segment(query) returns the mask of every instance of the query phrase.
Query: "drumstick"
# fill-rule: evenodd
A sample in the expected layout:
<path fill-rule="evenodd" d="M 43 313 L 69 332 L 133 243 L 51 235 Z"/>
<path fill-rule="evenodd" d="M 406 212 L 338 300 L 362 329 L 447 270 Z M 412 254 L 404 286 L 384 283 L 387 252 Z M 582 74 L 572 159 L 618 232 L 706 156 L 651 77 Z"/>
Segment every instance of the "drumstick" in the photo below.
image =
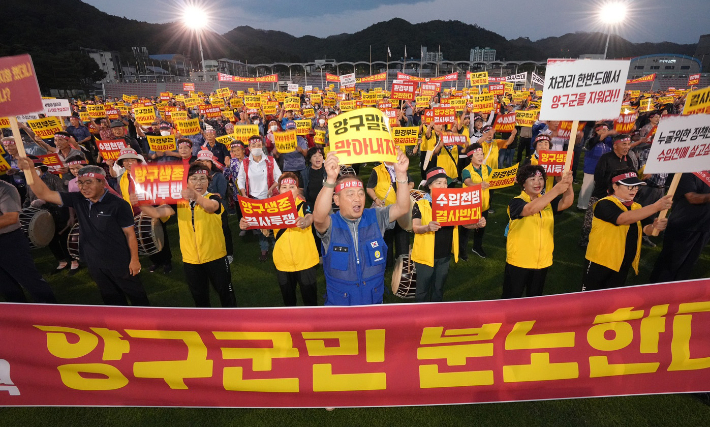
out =
<path fill-rule="evenodd" d="M 27 157 L 23 141 L 21 138 L 17 120 L 15 116 L 8 117 L 10 124 L 13 136 L 15 140 L 16 147 L 18 151 L 19 157 Z M 30 185 L 34 183 L 34 170 L 32 170 L 32 173 L 25 173 L 25 177 L 26 183 Z"/>
<path fill-rule="evenodd" d="M 426 152 L 425 159 L 423 166 L 423 170 L 426 172 L 427 168 L 433 154 L 433 150 L 429 150 Z"/>

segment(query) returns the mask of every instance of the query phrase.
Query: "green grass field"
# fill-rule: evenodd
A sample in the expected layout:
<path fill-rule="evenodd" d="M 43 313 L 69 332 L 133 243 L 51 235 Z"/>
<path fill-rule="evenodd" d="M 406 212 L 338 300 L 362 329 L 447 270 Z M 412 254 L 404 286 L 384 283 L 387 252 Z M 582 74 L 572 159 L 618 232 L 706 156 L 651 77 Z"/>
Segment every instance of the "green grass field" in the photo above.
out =
<path fill-rule="evenodd" d="M 312 425 L 425 425 L 558 426 L 710 426 L 710 407 L 706 396 L 686 395 L 657 395 L 548 401 L 446 406 L 340 409 L 330 412 L 320 409 L 203 409 L 131 408 L 0 408 L 0 426 L 63 426 L 86 425 L 99 426 L 210 425 L 289 426 Z M 495 213 L 489 216 L 484 243 L 489 258 L 483 260 L 469 253 L 470 259 L 451 266 L 444 297 L 448 301 L 462 301 L 495 299 L 500 297 L 505 259 L 505 241 L 503 233 L 507 221 L 506 206 L 510 199 L 519 193 L 518 186 L 496 191 L 491 202 Z M 230 222 L 235 239 L 235 261 L 232 265 L 233 282 L 239 307 L 258 307 L 281 306 L 282 301 L 272 261 L 263 264 L 258 262 L 259 250 L 256 237 L 250 233 L 243 238 L 237 236 L 238 224 L 233 216 Z M 584 251 L 577 246 L 584 213 L 576 211 L 576 201 L 570 209 L 556 217 L 554 264 L 547 277 L 545 295 L 578 291 L 581 285 Z M 178 246 L 177 226 L 171 223 L 169 230 L 174 256 L 174 271 L 168 276 L 158 273 L 148 273 L 149 259 L 143 259 L 142 279 L 152 304 L 156 306 L 179 307 L 193 305 L 182 271 Z M 72 278 L 63 273 L 55 276 L 47 276 L 57 266 L 50 252 L 44 248 L 34 253 L 38 267 L 49 281 L 61 303 L 102 304 L 98 290 L 84 269 Z M 642 284 L 647 280 L 660 249 L 643 247 L 639 277 L 629 277 L 628 285 Z M 706 248 L 693 273 L 693 278 L 710 277 L 710 248 Z M 322 270 L 319 274 L 319 295 L 326 291 Z M 385 296 L 385 303 L 400 303 L 404 301 L 390 294 Z M 420 175 L 412 157 L 411 173 L 416 180 Z M 364 166 L 361 175 L 366 178 L 372 168 Z M 212 304 L 219 307 L 219 301 L 213 293 Z"/>

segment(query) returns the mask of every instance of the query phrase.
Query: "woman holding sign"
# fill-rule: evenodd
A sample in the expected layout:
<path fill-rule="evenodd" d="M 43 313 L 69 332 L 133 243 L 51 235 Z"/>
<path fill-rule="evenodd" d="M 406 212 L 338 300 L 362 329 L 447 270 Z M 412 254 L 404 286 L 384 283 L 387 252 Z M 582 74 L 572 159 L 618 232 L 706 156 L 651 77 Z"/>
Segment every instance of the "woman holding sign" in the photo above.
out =
<path fill-rule="evenodd" d="M 485 225 L 485 220 L 488 216 L 490 207 L 490 195 L 489 184 L 492 168 L 488 165 L 483 164 L 484 158 L 482 145 L 478 143 L 472 143 L 467 149 L 466 154 L 470 159 L 470 164 L 462 171 L 463 187 L 469 187 L 477 184 L 481 185 L 481 215 Z M 482 241 L 485 230 L 485 227 L 479 227 L 474 232 L 473 247 L 472 252 L 482 258 L 488 257 L 482 247 Z M 462 226 L 459 230 L 460 236 L 460 255 L 463 260 L 468 260 L 468 255 L 466 254 L 468 243 L 468 229 Z"/>
<path fill-rule="evenodd" d="M 542 296 L 548 268 L 552 265 L 554 245 L 554 214 L 571 207 L 574 197 L 572 186 L 572 173 L 568 171 L 564 173 L 561 181 L 543 195 L 542 192 L 545 187 L 546 175 L 544 168 L 538 165 L 528 165 L 520 167 L 515 180 L 522 188 L 521 194 L 510 201 L 508 208 L 509 219 L 506 249 L 506 262 L 502 295 L 502 299 L 522 297 L 523 293 L 527 288 L 526 296 Z"/>
<path fill-rule="evenodd" d="M 533 143 L 535 151 L 532 155 L 524 159 L 520 165 L 521 167 L 530 164 L 535 165 L 539 164 L 540 151 L 549 151 L 551 147 L 551 139 L 549 135 L 545 134 L 539 134 L 535 139 Z M 555 183 L 555 177 L 549 175 L 546 179 L 546 183 L 545 187 L 544 192 L 550 191 L 553 187 Z"/>
<path fill-rule="evenodd" d="M 184 272 L 191 293 L 197 307 L 210 307 L 209 290 L 209 283 L 217 291 L 222 307 L 236 307 L 236 299 L 231 282 L 231 275 L 222 227 L 221 213 L 223 208 L 219 196 L 208 192 L 210 181 L 210 168 L 200 164 L 193 164 L 187 172 L 187 188 L 181 191 L 183 199 L 177 204 L 177 215 Z M 142 204 L 141 208 L 143 213 L 153 218 L 161 218 L 175 215 L 175 211 L 169 204 L 155 207 Z M 133 203 L 137 202 L 136 196 L 132 192 L 131 199 Z"/>
<path fill-rule="evenodd" d="M 412 230 L 415 234 L 411 257 L 416 267 L 417 277 L 415 302 L 443 302 L 443 289 L 448 273 L 452 252 L 454 256 L 454 261 L 458 263 L 459 251 L 459 231 L 457 226 L 442 226 L 436 221 L 432 221 L 432 205 L 431 190 L 436 188 L 441 189 L 447 189 L 450 179 L 444 169 L 436 167 L 428 170 L 426 176 L 426 186 L 430 192 L 422 199 L 416 202 L 412 210 Z M 486 220 L 482 217 L 478 223 L 464 226 L 466 228 L 481 228 L 485 226 Z"/>
<path fill-rule="evenodd" d="M 672 207 L 672 195 L 667 195 L 651 205 L 644 207 L 633 201 L 640 186 L 647 184 L 639 179 L 634 169 L 626 168 L 614 171 L 607 185 L 609 195 L 599 200 L 593 207 L 594 215 L 586 253 L 587 263 L 584 276 L 582 290 L 596 290 L 624 286 L 629 270 L 632 266 L 637 276 L 643 234 L 650 235 L 656 230 L 662 231 L 666 228 L 667 219 L 653 219 L 653 214 Z"/>

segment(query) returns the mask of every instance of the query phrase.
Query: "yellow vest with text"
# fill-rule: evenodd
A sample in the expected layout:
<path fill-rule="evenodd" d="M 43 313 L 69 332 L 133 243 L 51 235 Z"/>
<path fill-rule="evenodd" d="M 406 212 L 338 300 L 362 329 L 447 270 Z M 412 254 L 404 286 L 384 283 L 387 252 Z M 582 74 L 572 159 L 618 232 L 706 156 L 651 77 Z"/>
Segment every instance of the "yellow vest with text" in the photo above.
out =
<path fill-rule="evenodd" d="M 273 254 L 273 259 L 276 269 L 283 272 L 293 272 L 305 270 L 319 264 L 319 257 L 311 227 L 303 229 L 296 227 L 285 229 L 279 236 L 274 245 Z M 305 217 L 302 204 L 298 210 L 299 217 Z M 275 236 L 282 230 L 274 230 Z M 303 203 L 303 200 L 297 200 L 296 203 Z"/>
<path fill-rule="evenodd" d="M 554 187 L 555 183 L 555 177 L 551 176 L 547 176 L 546 179 L 545 192 L 547 193 L 548 192 Z M 532 165 L 536 165 L 540 164 L 538 159 L 535 155 L 531 155 L 530 158 L 530 164 Z"/>
<path fill-rule="evenodd" d="M 463 170 L 468 170 L 471 176 L 472 183 L 475 185 L 484 182 L 489 183 L 490 177 L 487 165 L 483 164 L 481 167 L 482 176 L 477 173 L 474 169 L 472 164 L 470 164 Z M 490 189 L 481 190 L 481 201 L 482 205 L 481 210 L 484 211 L 488 210 L 490 207 Z M 464 188 L 469 187 L 464 182 L 463 186 Z"/>
<path fill-rule="evenodd" d="M 203 264 L 227 256 L 225 240 L 222 228 L 222 219 L 220 214 L 207 212 L 199 205 L 195 203 L 194 212 L 194 227 L 193 223 L 192 212 L 188 201 L 182 200 L 177 204 L 177 215 L 180 239 L 180 246 L 183 262 L 193 264 Z M 206 198 L 213 194 L 204 194 Z"/>
<path fill-rule="evenodd" d="M 541 212 L 518 219 L 510 220 L 506 246 L 506 263 L 520 268 L 535 269 L 547 268 L 552 265 L 554 245 L 554 218 L 552 206 L 548 204 Z M 524 191 L 517 197 L 529 203 L 531 199 Z M 507 213 L 510 219 L 510 207 Z"/>
<path fill-rule="evenodd" d="M 442 147 L 437 157 L 437 167 L 443 168 L 449 178 L 454 179 L 458 177 L 458 171 L 457 167 L 458 157 L 458 146 L 453 146 L 450 152 L 450 155 L 448 154 L 445 146 Z"/>
<path fill-rule="evenodd" d="M 391 177 L 383 162 L 372 170 L 377 173 L 377 183 L 374 189 L 377 198 L 384 200 L 386 206 L 393 205 L 396 201 L 396 192 L 394 187 L 391 183 Z"/>
<path fill-rule="evenodd" d="M 411 261 L 433 267 L 434 263 L 435 232 L 431 231 L 423 234 L 415 234 L 411 255 Z M 421 225 L 424 226 L 432 221 L 432 209 L 430 204 L 426 199 L 422 199 L 416 202 L 421 214 Z M 454 256 L 454 261 L 458 263 L 459 249 L 459 240 L 458 227 L 454 226 L 453 230 L 452 249 Z"/>
<path fill-rule="evenodd" d="M 489 165 L 493 169 L 498 169 L 498 163 L 499 149 L 498 142 L 504 140 L 495 140 L 495 139 L 490 142 L 480 141 L 478 142 L 482 145 L 484 156 L 484 164 Z"/>
<path fill-rule="evenodd" d="M 594 216 L 585 258 L 590 261 L 618 272 L 624 259 L 626 244 L 626 238 L 630 225 L 619 225 L 610 223 L 602 220 Z M 638 276 L 638 270 L 643 233 L 640 221 L 635 224 L 638 229 L 638 235 L 636 251 L 632 266 Z M 633 203 L 630 209 L 626 208 L 615 196 L 609 196 L 599 200 L 610 200 L 621 209 L 625 211 L 641 209 L 641 205 L 637 203 Z"/>

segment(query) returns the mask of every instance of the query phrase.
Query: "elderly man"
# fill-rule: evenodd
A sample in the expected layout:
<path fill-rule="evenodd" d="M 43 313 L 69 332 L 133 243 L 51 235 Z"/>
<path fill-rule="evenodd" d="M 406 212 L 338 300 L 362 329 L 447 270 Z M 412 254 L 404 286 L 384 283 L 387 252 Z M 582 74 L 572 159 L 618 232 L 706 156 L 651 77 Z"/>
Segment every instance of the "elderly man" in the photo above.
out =
<path fill-rule="evenodd" d="M 125 123 L 116 120 L 111 122 L 111 131 L 113 135 L 113 139 L 121 139 L 125 141 L 125 145 L 131 148 L 137 152 L 137 153 L 142 154 L 142 149 L 140 145 L 136 139 L 126 134 Z"/>
<path fill-rule="evenodd" d="M 206 143 L 202 146 L 211 152 L 219 163 L 223 165 L 225 164 L 225 159 L 229 157 L 229 153 L 227 147 L 223 144 L 216 142 L 217 133 L 214 128 L 210 126 L 203 132 Z"/>

